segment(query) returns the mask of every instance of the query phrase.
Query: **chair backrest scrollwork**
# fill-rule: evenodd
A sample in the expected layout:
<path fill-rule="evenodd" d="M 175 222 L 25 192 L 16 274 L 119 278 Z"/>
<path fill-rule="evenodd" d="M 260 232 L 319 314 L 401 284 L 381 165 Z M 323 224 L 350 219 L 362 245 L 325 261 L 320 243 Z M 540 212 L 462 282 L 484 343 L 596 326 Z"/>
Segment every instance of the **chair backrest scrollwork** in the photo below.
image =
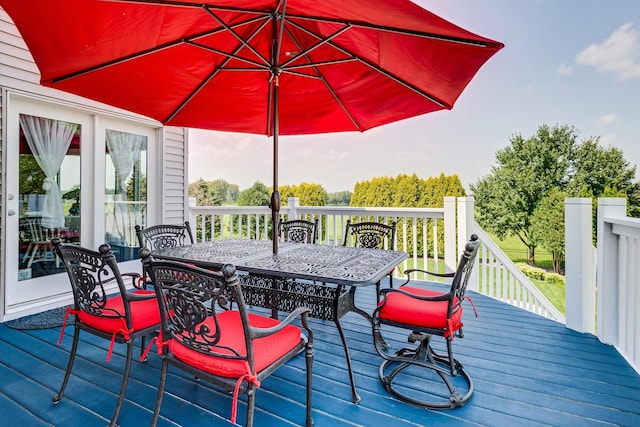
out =
<path fill-rule="evenodd" d="M 349 219 L 346 225 L 343 246 L 352 246 L 373 249 L 384 249 L 395 250 L 395 245 L 396 223 L 394 220 L 390 225 L 376 222 L 365 222 L 353 223 Z"/>
<path fill-rule="evenodd" d="M 152 251 L 181 246 L 194 243 L 193 235 L 188 220 L 182 225 L 159 225 L 143 228 L 138 225 L 135 226 L 136 234 L 140 248 L 148 248 Z"/>
<path fill-rule="evenodd" d="M 282 221 L 279 222 L 279 235 L 283 240 L 298 243 L 304 243 L 315 244 L 317 240 L 317 233 L 319 220 L 316 218 L 313 222 L 311 221 L 296 219 L 298 220 Z"/>

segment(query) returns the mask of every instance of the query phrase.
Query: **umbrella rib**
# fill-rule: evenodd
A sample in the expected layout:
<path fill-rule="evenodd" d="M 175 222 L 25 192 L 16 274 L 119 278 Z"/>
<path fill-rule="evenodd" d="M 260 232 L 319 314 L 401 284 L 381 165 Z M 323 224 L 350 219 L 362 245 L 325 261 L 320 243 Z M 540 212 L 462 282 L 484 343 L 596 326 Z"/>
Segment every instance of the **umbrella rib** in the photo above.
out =
<path fill-rule="evenodd" d="M 185 39 L 179 39 L 157 46 L 137 52 L 118 58 L 105 62 L 80 70 L 51 79 L 52 83 L 56 83 L 80 76 L 112 66 L 145 56 L 164 50 L 177 46 L 181 44 L 185 43 Z M 192 39 L 196 39 L 218 33 L 223 29 L 217 29 L 200 33 L 189 38 Z"/>
<path fill-rule="evenodd" d="M 420 31 L 380 25 L 357 21 L 348 21 L 332 18 L 297 15 L 288 14 L 288 19 L 298 19 L 324 23 L 347 24 L 354 27 L 399 34 L 419 37 L 443 41 L 482 47 L 490 47 L 490 45 L 499 45 L 499 43 L 488 41 L 475 40 L 470 38 L 458 37 Z"/>
<path fill-rule="evenodd" d="M 199 43 L 188 41 L 185 42 L 190 45 L 201 48 L 228 58 L 229 59 L 235 59 L 255 66 L 257 68 L 246 68 L 246 70 L 267 69 L 267 70 L 271 68 L 268 65 L 246 58 L 227 52 L 208 46 Z"/>
<path fill-rule="evenodd" d="M 334 38 L 342 34 L 351 27 L 348 25 L 328 36 L 324 38 L 318 37 L 318 42 L 282 64 L 281 67 L 284 68 L 288 66 L 291 63 L 295 61 L 302 56 L 306 56 L 314 50 L 327 43 Z M 299 28 L 296 24 L 288 20 L 287 19 L 287 23 L 288 23 Z M 287 31 L 291 38 L 295 40 L 293 34 L 289 31 Z M 302 48 L 297 42 L 296 44 L 300 50 Z M 314 35 L 313 33 L 307 33 Z"/>
<path fill-rule="evenodd" d="M 413 91 L 434 103 L 443 108 L 451 109 L 451 106 L 412 84 L 399 77 L 392 74 L 373 63 L 361 57 L 353 55 L 338 45 L 331 41 L 326 41 L 328 45 L 345 54 L 366 65 L 372 69 L 382 74 L 386 77 L 407 88 Z M 315 37 L 321 39 L 321 37 L 306 28 L 288 20 L 289 23 L 302 31 Z"/>
<path fill-rule="evenodd" d="M 116 3 L 127 3 L 144 4 L 162 6 L 171 6 L 187 8 L 193 8 L 200 9 L 204 7 L 215 10 L 232 12 L 251 13 L 266 16 L 270 15 L 272 13 L 262 10 L 228 6 L 213 5 L 203 4 L 203 2 L 184 1 L 174 0 L 103 0 L 101 1 Z"/>
<path fill-rule="evenodd" d="M 357 61 L 357 58 L 353 57 L 348 58 L 315 62 L 310 61 L 309 63 L 296 65 L 291 65 L 286 68 L 283 72 L 303 68 L 313 67 L 317 66 L 332 65 L 337 64 Z"/>
<path fill-rule="evenodd" d="M 337 94 L 329 84 L 319 69 L 317 65 L 313 63 L 307 54 L 311 50 L 308 50 L 300 56 L 304 55 L 318 76 L 329 92 L 353 124 L 360 131 L 362 128 L 360 124 L 345 105 Z M 292 33 L 287 29 L 289 35 L 297 47 L 302 51 L 302 46 Z M 328 43 L 328 39 L 322 42 Z M 353 60 L 352 58 L 348 58 L 349 60 Z M 296 25 L 290 22 L 288 23 Z"/>
<path fill-rule="evenodd" d="M 224 27 L 206 31 L 187 37 L 175 40 L 137 52 L 80 70 L 51 79 L 51 83 L 57 83 L 103 69 L 158 52 L 177 46 L 184 43 L 189 43 L 197 45 L 193 40 L 195 40 L 216 34 L 226 30 Z M 231 27 L 237 27 L 261 21 L 265 18 L 263 16 L 236 23 Z"/>
<path fill-rule="evenodd" d="M 239 44 L 231 54 L 224 54 L 228 57 L 205 79 L 185 98 L 183 100 L 166 119 L 165 123 L 173 119 L 185 106 L 192 99 L 196 96 L 198 92 L 216 76 L 232 59 L 244 59 L 237 56 L 238 51 L 245 45 Z M 268 24 L 269 20 L 265 20 L 263 24 L 247 38 L 247 43 L 251 41 L 259 32 L 264 26 Z M 205 47 L 198 44 L 194 44 L 199 47 Z"/>
<path fill-rule="evenodd" d="M 209 13 L 209 15 L 213 18 L 225 29 L 238 40 L 241 44 L 243 46 L 250 50 L 257 57 L 263 61 L 266 65 L 270 65 L 268 59 L 261 54 L 250 45 L 247 40 L 252 39 L 255 34 L 262 28 L 262 26 L 252 34 L 246 39 L 243 38 L 234 31 L 232 27 L 223 22 L 215 13 L 205 6 L 205 10 Z"/>

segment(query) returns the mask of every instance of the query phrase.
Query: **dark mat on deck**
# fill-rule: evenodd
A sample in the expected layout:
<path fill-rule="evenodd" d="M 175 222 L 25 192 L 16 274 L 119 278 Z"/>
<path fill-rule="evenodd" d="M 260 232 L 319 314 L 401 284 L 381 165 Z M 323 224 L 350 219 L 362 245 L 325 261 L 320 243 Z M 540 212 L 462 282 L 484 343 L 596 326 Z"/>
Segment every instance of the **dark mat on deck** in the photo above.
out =
<path fill-rule="evenodd" d="M 42 329 L 59 327 L 63 324 L 66 307 L 60 307 L 39 313 L 22 317 L 17 319 L 5 322 L 5 325 L 14 329 Z"/>

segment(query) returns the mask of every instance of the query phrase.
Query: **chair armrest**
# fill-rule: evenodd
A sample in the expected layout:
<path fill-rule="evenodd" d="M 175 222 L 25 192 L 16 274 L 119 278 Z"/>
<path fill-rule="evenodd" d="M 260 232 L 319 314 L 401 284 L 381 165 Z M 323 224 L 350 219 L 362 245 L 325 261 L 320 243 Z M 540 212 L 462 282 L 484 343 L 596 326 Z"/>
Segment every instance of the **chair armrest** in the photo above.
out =
<path fill-rule="evenodd" d="M 451 278 L 455 276 L 455 272 L 445 273 L 439 273 L 421 269 L 409 269 L 405 270 L 405 275 L 409 276 L 411 273 L 416 272 L 421 272 L 426 274 L 440 277 L 444 277 Z"/>
<path fill-rule="evenodd" d="M 270 328 L 257 328 L 251 327 L 251 332 L 254 338 L 260 338 L 268 336 L 273 334 L 281 330 L 285 327 L 293 322 L 296 318 L 301 317 L 304 328 L 309 332 L 311 332 L 307 325 L 307 321 L 308 315 L 311 311 L 311 309 L 307 307 L 299 307 L 288 315 L 285 319 L 275 326 Z"/>
<path fill-rule="evenodd" d="M 153 299 L 157 298 L 155 292 L 145 293 L 142 294 L 134 292 L 127 292 L 125 296 L 122 297 L 125 298 L 129 301 L 141 301 L 146 300 Z"/>
<path fill-rule="evenodd" d="M 134 272 L 124 272 L 126 273 L 121 273 L 122 278 L 124 279 L 128 277 L 131 278 L 132 283 L 133 287 L 137 288 L 138 289 L 144 289 L 139 286 L 139 278 L 142 276 L 138 273 Z"/>
<path fill-rule="evenodd" d="M 436 296 L 425 296 L 417 295 L 411 292 L 407 292 L 402 289 L 404 285 L 399 288 L 395 289 L 391 288 L 384 289 L 379 292 L 383 296 L 383 301 L 382 305 L 384 305 L 384 301 L 386 301 L 386 295 L 389 293 L 399 293 L 413 299 L 424 301 L 448 301 L 451 297 L 451 292 L 447 292 Z"/>

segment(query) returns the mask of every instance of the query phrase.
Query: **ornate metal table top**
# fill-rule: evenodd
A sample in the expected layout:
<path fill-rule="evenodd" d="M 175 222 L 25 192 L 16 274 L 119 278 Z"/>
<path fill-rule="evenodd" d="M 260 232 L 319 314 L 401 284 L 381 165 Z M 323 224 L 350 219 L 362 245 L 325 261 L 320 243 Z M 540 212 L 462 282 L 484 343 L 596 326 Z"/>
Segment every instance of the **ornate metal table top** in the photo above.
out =
<path fill-rule="evenodd" d="M 272 242 L 267 240 L 250 240 L 229 239 L 211 241 L 156 251 L 152 252 L 155 258 L 189 262 L 207 268 L 220 269 L 225 263 L 234 264 L 239 271 L 273 276 L 299 278 L 345 285 L 360 286 L 375 284 L 409 256 L 405 252 L 326 245 L 301 244 L 286 242 L 280 243 L 278 255 L 272 254 Z"/>

